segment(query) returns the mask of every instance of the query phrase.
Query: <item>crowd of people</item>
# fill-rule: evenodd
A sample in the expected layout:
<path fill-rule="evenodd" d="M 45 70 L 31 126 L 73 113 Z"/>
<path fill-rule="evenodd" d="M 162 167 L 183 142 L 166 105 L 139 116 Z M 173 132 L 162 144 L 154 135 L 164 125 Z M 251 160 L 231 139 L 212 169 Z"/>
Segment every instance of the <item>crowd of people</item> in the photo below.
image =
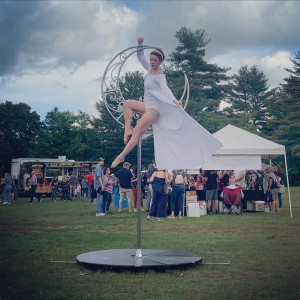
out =
<path fill-rule="evenodd" d="M 141 173 L 141 210 L 147 212 L 147 219 L 153 222 L 154 218 L 161 222 L 167 215 L 167 206 L 169 201 L 169 218 L 182 218 L 184 207 L 184 196 L 186 190 L 199 190 L 198 197 L 206 202 L 207 214 L 219 212 L 219 201 L 222 201 L 223 187 L 230 187 L 239 186 L 244 190 L 254 190 L 254 200 L 260 200 L 262 191 L 266 201 L 270 203 L 270 211 L 278 213 L 282 206 L 282 196 L 284 184 L 280 166 L 267 166 L 265 171 L 251 170 L 247 171 L 241 170 L 200 170 L 198 175 L 189 175 L 186 170 L 173 170 L 168 172 L 164 170 L 159 170 L 154 160 L 148 167 L 147 171 Z M 51 199 L 63 201 L 85 198 L 90 198 L 89 202 L 96 205 L 96 216 L 103 216 L 110 213 L 110 208 L 115 190 L 119 197 L 119 213 L 123 213 L 123 201 L 127 199 L 129 212 L 137 212 L 138 188 L 138 176 L 136 167 L 132 168 L 130 163 L 124 161 L 123 166 L 114 176 L 109 167 L 104 167 L 105 162 L 104 158 L 100 157 L 97 164 L 93 165 L 93 170 L 86 176 L 77 176 L 71 172 L 68 176 L 64 176 L 60 182 L 56 176 L 51 179 Z M 16 177 L 7 173 L 1 180 L 1 203 L 6 204 L 12 204 L 18 197 L 18 187 L 19 183 Z M 30 198 L 29 204 L 36 198 L 38 203 L 42 202 L 41 194 L 36 192 L 38 181 L 34 169 L 26 183 L 25 189 L 26 196 Z"/>
<path fill-rule="evenodd" d="M 0 203 L 4 204 L 5 205 L 14 203 L 18 198 L 18 192 L 19 182 L 16 176 L 11 176 L 11 174 L 9 173 L 5 173 L 5 177 L 3 178 L 1 178 L 0 189 Z M 2 200 L 3 197 L 3 202 Z"/>

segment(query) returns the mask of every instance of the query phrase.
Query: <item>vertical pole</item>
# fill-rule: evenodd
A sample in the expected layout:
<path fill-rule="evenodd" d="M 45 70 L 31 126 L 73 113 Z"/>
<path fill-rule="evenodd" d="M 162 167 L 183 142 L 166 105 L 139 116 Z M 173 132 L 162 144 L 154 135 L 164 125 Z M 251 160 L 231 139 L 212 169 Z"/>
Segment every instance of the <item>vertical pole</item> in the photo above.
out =
<path fill-rule="evenodd" d="M 142 257 L 141 246 L 141 156 L 142 138 L 142 134 L 139 138 L 138 144 L 137 159 L 137 179 L 138 177 L 137 187 L 138 191 L 137 192 L 137 246 L 136 257 Z"/>

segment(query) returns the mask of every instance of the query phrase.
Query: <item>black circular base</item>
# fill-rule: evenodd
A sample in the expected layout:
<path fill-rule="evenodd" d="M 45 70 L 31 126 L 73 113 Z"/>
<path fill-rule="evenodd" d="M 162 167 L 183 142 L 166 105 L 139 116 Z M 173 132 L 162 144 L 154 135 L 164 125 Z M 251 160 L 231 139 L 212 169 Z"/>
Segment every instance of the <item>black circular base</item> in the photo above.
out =
<path fill-rule="evenodd" d="M 202 256 L 195 254 L 186 252 L 170 250 L 148 249 L 139 249 L 142 256 L 140 257 L 136 257 L 137 249 L 110 249 L 108 250 L 103 250 L 84 253 L 77 256 L 76 258 L 78 262 L 91 267 L 115 269 L 163 269 L 187 266 L 202 261 Z"/>

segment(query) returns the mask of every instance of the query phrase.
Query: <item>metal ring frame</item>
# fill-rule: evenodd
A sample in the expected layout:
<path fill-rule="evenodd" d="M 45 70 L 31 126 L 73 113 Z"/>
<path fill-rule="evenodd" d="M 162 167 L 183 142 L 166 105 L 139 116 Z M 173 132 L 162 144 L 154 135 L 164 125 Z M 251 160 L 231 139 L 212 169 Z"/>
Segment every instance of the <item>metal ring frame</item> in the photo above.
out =
<path fill-rule="evenodd" d="M 101 96 L 105 104 L 107 110 L 114 119 L 124 128 L 124 124 L 120 120 L 123 115 L 123 104 L 125 100 L 122 93 L 120 89 L 120 74 L 123 66 L 128 59 L 130 57 L 139 50 L 150 49 L 154 49 L 159 48 L 154 46 L 146 45 L 137 45 L 128 48 L 124 50 L 119 53 L 110 61 L 105 70 L 103 76 L 101 86 Z M 189 97 L 189 82 L 185 72 L 184 72 L 184 81 L 185 81 L 183 94 L 180 99 L 183 103 L 183 108 L 185 109 L 188 103 Z M 143 95 L 138 100 L 143 102 Z M 139 115 L 135 114 L 134 118 L 139 118 Z M 185 102 L 184 99 L 185 95 L 186 97 Z"/>

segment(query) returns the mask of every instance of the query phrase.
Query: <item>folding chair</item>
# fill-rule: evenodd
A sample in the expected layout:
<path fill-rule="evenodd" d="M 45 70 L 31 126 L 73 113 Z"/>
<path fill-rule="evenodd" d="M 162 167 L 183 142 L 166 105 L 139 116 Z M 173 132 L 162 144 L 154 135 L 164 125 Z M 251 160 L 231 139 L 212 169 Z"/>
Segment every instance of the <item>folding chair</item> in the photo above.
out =
<path fill-rule="evenodd" d="M 223 193 L 224 203 L 227 207 L 229 209 L 226 214 L 230 214 L 231 212 L 235 212 L 238 214 L 242 214 L 242 204 L 241 206 L 242 192 L 241 194 L 242 188 L 240 187 L 238 187 L 234 189 L 226 188 L 228 187 L 223 187 Z M 240 206 L 240 211 L 238 211 L 238 206 Z"/>

